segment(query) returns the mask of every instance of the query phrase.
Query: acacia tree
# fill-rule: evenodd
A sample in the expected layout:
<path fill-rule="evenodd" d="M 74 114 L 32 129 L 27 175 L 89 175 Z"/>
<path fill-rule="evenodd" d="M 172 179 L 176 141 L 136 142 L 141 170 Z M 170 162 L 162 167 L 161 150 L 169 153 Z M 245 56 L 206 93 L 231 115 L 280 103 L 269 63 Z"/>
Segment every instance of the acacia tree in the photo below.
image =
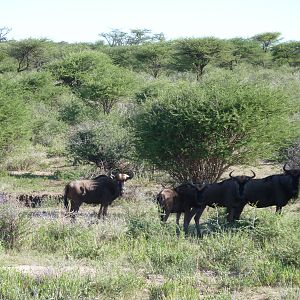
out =
<path fill-rule="evenodd" d="M 232 43 L 233 47 L 232 54 L 234 61 L 233 63 L 237 65 L 243 62 L 249 63 L 254 65 L 258 65 L 262 63 L 265 59 L 265 53 L 260 46 L 259 42 L 249 39 L 237 38 L 233 38 L 235 39 L 228 40 Z"/>
<path fill-rule="evenodd" d="M 139 46 L 133 51 L 133 54 L 138 61 L 137 65 L 137 69 L 140 69 L 146 72 L 151 74 L 156 79 L 162 71 L 170 64 L 172 47 L 170 43 L 162 42 L 157 43 L 150 43 Z"/>
<path fill-rule="evenodd" d="M 131 29 L 130 32 L 126 32 L 122 31 L 119 29 L 114 29 L 109 32 L 105 33 L 105 32 L 99 34 L 100 36 L 104 38 L 107 44 L 112 47 L 118 46 L 131 45 L 140 45 L 149 42 L 163 41 L 165 40 L 164 33 L 152 34 L 151 30 L 147 29 L 142 29 L 136 28 L 138 29 Z"/>
<path fill-rule="evenodd" d="M 7 41 L 7 36 L 10 31 L 11 31 L 11 28 L 6 27 L 2 27 L 1 29 L 0 27 L 0 42 L 4 42 Z"/>
<path fill-rule="evenodd" d="M 82 84 L 78 90 L 79 93 L 82 98 L 92 102 L 96 107 L 101 106 L 103 110 L 104 114 L 109 114 L 116 103 L 120 101 L 121 98 L 126 96 L 130 94 L 134 85 L 134 77 L 131 72 L 127 70 L 120 67 L 115 66 L 111 64 L 99 66 L 91 72 L 82 77 Z"/>
<path fill-rule="evenodd" d="M 168 172 L 171 176 L 181 182 L 188 180 L 199 182 L 213 182 L 219 179 L 221 175 L 229 166 L 253 160 L 270 154 L 296 132 L 292 130 L 292 123 L 287 120 L 293 108 L 288 99 L 281 92 L 263 85 L 253 84 L 249 82 L 241 82 L 239 78 L 223 73 L 221 78 L 203 80 L 200 84 L 183 83 L 174 85 L 159 94 L 154 101 L 150 99 L 142 104 L 142 109 L 133 117 L 132 124 L 135 132 L 136 142 L 136 148 L 138 155 L 157 167 Z"/>
<path fill-rule="evenodd" d="M 125 45 L 126 43 L 128 33 L 122 31 L 119 29 L 114 29 L 109 32 L 105 33 L 105 32 L 98 34 L 101 35 L 99 36 L 104 38 L 108 45 L 112 47 Z"/>
<path fill-rule="evenodd" d="M 16 59 L 18 63 L 17 72 L 20 72 L 32 69 L 39 69 L 45 62 L 45 45 L 46 41 L 43 39 L 40 40 L 36 39 L 27 39 L 21 41 L 15 42 L 11 42 L 8 52 L 10 56 Z"/>
<path fill-rule="evenodd" d="M 292 41 L 290 42 L 282 43 L 273 47 L 272 52 L 273 57 L 274 61 L 278 63 L 279 64 L 288 64 L 291 66 L 299 66 L 300 64 L 300 42 L 296 41 Z"/>
<path fill-rule="evenodd" d="M 266 52 L 270 50 L 271 46 L 275 44 L 280 40 L 279 38 L 281 34 L 280 32 L 267 32 L 259 34 L 258 34 L 252 37 L 252 39 L 261 43 L 262 49 Z"/>
<path fill-rule="evenodd" d="M 213 59 L 219 58 L 230 51 L 227 47 L 229 44 L 224 41 L 220 39 L 211 37 L 205 38 L 191 38 L 178 40 L 175 45 L 175 68 L 181 71 L 192 71 L 196 73 L 197 80 L 200 80 L 201 76 L 203 75 L 204 69 Z"/>
<path fill-rule="evenodd" d="M 108 114 L 116 103 L 123 97 L 129 94 L 134 84 L 134 77 L 131 72 L 123 68 L 113 65 L 111 60 L 106 54 L 93 51 L 84 51 L 80 53 L 72 53 L 64 59 L 49 65 L 49 68 L 59 81 L 71 87 L 72 91 L 78 95 L 90 105 L 97 109 L 97 108 L 102 107 L 104 113 Z"/>

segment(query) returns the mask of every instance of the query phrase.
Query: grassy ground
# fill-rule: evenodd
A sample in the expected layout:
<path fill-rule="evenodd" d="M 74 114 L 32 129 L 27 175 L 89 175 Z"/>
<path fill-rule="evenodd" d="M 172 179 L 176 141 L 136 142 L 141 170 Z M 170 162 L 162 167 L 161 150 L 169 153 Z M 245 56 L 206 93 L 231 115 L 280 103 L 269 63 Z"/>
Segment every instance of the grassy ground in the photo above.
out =
<path fill-rule="evenodd" d="M 203 238 L 195 237 L 195 226 L 191 224 L 189 237 L 177 236 L 174 215 L 165 226 L 160 223 L 153 197 L 161 188 L 135 179 L 130 182 L 124 199 L 117 199 L 109 209 L 109 216 L 107 220 L 97 221 L 96 216 L 99 207 L 83 206 L 75 223 L 71 223 L 61 204 L 45 202 L 38 208 L 25 208 L 14 202 L 0 205 L 0 299 L 300 299 L 300 234 L 299 203 L 293 203 L 284 208 L 282 216 L 274 215 L 274 207 L 269 209 L 258 209 L 247 207 L 240 222 L 232 226 L 226 224 L 223 210 L 210 209 L 203 214 L 202 223 Z M 9 189 L 13 185 L 29 190 L 44 190 L 61 191 L 66 181 L 39 177 L 29 178 L 6 176 L 0 181 Z"/>

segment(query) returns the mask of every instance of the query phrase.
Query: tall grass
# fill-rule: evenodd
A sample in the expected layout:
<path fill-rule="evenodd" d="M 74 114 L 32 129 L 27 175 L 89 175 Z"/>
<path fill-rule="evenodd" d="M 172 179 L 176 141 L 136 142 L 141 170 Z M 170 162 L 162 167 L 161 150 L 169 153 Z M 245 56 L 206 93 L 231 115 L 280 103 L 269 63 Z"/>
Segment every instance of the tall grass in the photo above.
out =
<path fill-rule="evenodd" d="M 93 299 L 98 298 L 100 294 L 102 299 L 131 299 L 132 294 L 134 294 L 136 290 L 144 286 L 144 280 L 132 273 L 127 273 L 111 275 L 97 276 L 83 276 L 67 273 L 55 276 L 44 276 L 34 277 L 21 274 L 13 270 L 0 269 L 0 276 L 1 280 L 0 285 L 0 299 L 62 299 Z"/>

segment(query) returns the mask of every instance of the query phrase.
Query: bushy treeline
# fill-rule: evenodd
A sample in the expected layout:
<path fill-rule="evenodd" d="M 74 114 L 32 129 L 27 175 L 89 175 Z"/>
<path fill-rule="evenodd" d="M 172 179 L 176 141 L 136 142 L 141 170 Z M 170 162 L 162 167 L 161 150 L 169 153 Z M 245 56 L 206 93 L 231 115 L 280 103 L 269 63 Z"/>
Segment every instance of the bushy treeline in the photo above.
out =
<path fill-rule="evenodd" d="M 2 160 L 23 149 L 34 146 L 47 152 L 48 156 L 70 157 L 73 162 L 92 162 L 105 170 L 113 168 L 136 167 L 145 162 L 169 173 L 176 179 L 204 179 L 204 173 L 210 172 L 210 180 L 215 180 L 232 164 L 249 162 L 259 158 L 276 157 L 278 151 L 291 145 L 299 138 L 299 122 L 298 117 L 300 97 L 299 78 L 299 41 L 279 43 L 280 33 L 262 33 L 250 39 L 239 38 L 224 40 L 212 37 L 182 39 L 166 41 L 162 35 L 149 35 L 148 31 L 125 33 L 115 31 L 101 34 L 108 43 L 82 44 L 55 43 L 47 40 L 28 39 L 19 41 L 5 41 L 0 43 L 0 115 L 0 148 Z"/>

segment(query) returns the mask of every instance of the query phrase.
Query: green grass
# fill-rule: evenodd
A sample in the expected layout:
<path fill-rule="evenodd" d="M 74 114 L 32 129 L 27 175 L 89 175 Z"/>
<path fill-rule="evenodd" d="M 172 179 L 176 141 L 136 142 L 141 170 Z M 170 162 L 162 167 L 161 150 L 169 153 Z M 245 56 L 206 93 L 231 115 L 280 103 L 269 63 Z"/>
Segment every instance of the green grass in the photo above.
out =
<path fill-rule="evenodd" d="M 197 238 L 194 233 L 195 226 L 191 225 L 190 234 L 186 239 L 182 233 L 177 237 L 174 216 L 164 225 L 160 223 L 156 206 L 151 199 L 141 194 L 138 198 L 118 200 L 109 209 L 109 218 L 104 221 L 97 221 L 95 214 L 99 207 L 83 206 L 75 223 L 71 223 L 65 215 L 62 206 L 53 202 L 36 209 L 23 208 L 15 203 L 0 205 L 0 299 L 165 299 L 230 299 L 236 295 L 241 299 L 268 289 L 279 299 L 283 294 L 289 299 L 298 299 L 300 282 L 300 265 L 299 260 L 300 250 L 300 220 L 296 209 L 297 203 L 285 208 L 283 214 L 279 216 L 269 209 L 260 209 L 248 208 L 243 214 L 240 222 L 230 226 L 226 223 L 223 211 L 211 209 L 205 213 L 201 221 L 203 237 Z M 42 274 L 34 270 L 47 266 L 52 270 L 49 274 L 43 270 Z M 23 273 L 21 266 L 32 266 L 31 271 Z"/>

